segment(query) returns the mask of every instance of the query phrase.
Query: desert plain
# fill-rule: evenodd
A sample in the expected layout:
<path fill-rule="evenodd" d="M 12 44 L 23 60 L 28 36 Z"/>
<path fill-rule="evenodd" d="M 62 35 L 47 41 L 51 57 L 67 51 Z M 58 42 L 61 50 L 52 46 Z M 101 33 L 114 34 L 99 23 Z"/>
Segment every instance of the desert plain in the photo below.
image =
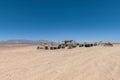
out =
<path fill-rule="evenodd" d="M 87 48 L 80 48 L 70 49 L 50 50 L 38 50 L 36 49 L 37 45 L 19 44 L 7 44 L 5 45 L 0 45 L 0 80 L 120 80 L 120 45 L 114 45 L 114 47 L 109 47 L 99 46 Z"/>

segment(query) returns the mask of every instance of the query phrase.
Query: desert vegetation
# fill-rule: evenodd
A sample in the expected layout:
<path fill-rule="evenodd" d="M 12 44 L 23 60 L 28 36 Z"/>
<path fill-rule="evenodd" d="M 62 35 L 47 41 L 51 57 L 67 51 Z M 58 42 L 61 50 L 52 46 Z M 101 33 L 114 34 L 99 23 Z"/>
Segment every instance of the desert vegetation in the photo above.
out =
<path fill-rule="evenodd" d="M 43 47 L 39 46 L 38 45 L 37 49 L 41 49 L 50 50 L 63 49 L 68 48 L 66 49 L 71 49 L 79 47 L 91 47 L 98 46 L 98 43 L 97 42 L 93 43 L 86 43 L 86 41 L 83 45 L 83 43 L 79 43 L 73 40 L 64 40 L 66 41 L 62 41 L 64 42 L 60 44 L 51 44 L 47 45 L 49 44 L 44 44 L 44 47 L 42 46 Z"/>
<path fill-rule="evenodd" d="M 110 42 L 106 42 L 108 43 L 104 43 L 104 46 L 108 46 L 113 47 L 113 44 Z"/>

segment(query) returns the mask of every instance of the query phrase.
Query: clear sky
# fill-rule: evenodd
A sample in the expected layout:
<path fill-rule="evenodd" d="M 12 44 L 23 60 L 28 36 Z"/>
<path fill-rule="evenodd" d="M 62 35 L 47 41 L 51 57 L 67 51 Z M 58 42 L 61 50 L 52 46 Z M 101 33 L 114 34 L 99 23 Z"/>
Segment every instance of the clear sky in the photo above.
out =
<path fill-rule="evenodd" d="M 43 40 L 60 41 L 66 39 L 71 39 L 79 41 L 116 41 L 120 41 L 120 1 L 118 0 L 0 0 L 0 40 L 17 39 L 27 39 L 38 40 L 42 39 Z"/>

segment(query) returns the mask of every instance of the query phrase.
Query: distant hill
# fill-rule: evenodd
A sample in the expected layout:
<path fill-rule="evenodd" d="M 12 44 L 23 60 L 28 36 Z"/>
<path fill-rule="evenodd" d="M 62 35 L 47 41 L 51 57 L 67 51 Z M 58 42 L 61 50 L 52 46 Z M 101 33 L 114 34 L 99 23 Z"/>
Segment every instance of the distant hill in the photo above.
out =
<path fill-rule="evenodd" d="M 0 41 L 0 44 L 45 44 L 43 43 L 50 44 L 56 44 L 58 43 L 46 40 L 8 40 L 4 41 Z"/>

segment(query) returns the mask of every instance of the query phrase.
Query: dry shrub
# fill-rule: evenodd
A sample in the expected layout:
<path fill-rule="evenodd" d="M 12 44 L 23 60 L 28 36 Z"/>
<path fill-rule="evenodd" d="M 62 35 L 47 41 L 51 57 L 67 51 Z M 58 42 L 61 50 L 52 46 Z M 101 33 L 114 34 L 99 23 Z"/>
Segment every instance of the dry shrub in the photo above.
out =
<path fill-rule="evenodd" d="M 104 43 L 104 46 L 108 46 L 113 47 L 113 44 L 109 42 L 108 43 Z"/>
<path fill-rule="evenodd" d="M 79 44 L 79 47 L 83 47 L 85 45 L 83 44 Z"/>
<path fill-rule="evenodd" d="M 45 46 L 45 50 L 48 50 L 50 48 L 47 46 Z"/>

